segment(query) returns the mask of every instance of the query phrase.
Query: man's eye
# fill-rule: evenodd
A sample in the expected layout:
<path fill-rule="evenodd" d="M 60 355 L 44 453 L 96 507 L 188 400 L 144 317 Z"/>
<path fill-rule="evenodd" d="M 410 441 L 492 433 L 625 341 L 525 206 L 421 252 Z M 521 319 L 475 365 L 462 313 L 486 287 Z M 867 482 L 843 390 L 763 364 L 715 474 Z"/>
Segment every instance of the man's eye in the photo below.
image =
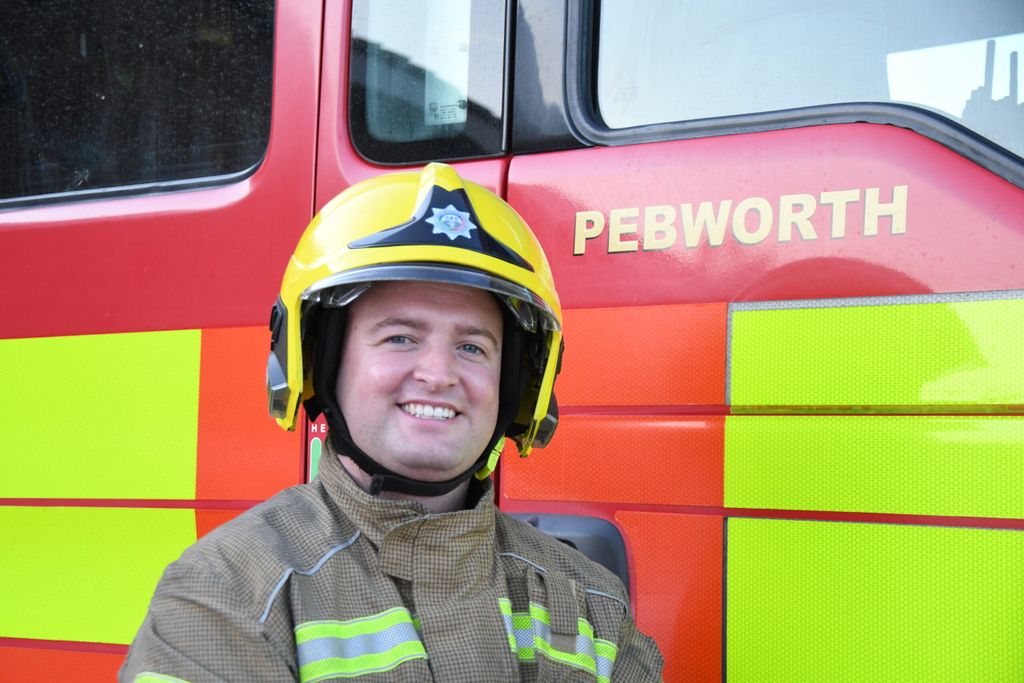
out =
<path fill-rule="evenodd" d="M 385 341 L 391 344 L 406 344 L 411 341 L 409 337 L 404 335 L 393 335 L 388 337 Z"/>
<path fill-rule="evenodd" d="M 486 350 L 482 347 L 476 344 L 470 343 L 465 343 L 460 345 L 459 349 L 465 352 L 476 355 L 486 355 Z"/>

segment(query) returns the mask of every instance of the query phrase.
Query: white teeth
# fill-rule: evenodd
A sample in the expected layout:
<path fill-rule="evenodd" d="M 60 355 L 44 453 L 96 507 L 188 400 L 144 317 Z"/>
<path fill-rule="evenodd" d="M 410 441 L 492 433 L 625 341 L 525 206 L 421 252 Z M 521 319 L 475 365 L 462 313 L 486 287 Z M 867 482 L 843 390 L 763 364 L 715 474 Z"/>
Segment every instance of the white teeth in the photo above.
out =
<path fill-rule="evenodd" d="M 439 406 L 435 406 L 413 403 L 408 403 L 400 406 L 403 411 L 418 418 L 441 420 L 447 420 L 455 417 L 455 411 L 451 408 Z"/>

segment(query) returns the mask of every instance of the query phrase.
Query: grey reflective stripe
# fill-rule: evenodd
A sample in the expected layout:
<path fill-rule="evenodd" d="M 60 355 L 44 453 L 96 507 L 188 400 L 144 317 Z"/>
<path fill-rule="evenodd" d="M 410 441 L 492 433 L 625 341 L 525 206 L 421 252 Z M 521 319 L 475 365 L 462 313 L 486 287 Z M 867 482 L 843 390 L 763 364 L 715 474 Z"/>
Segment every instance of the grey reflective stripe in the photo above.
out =
<path fill-rule="evenodd" d="M 510 552 L 501 552 L 496 555 L 503 557 L 507 557 L 519 560 L 531 566 L 540 571 L 545 573 L 547 572 L 546 568 L 518 554 Z"/>
<path fill-rule="evenodd" d="M 535 653 L 533 645 L 533 627 L 531 617 L 527 614 L 512 614 L 511 605 L 509 599 L 499 598 L 499 604 L 508 637 L 510 648 L 518 657 L 522 661 L 534 661 Z"/>
<path fill-rule="evenodd" d="M 265 623 L 269 615 L 273 602 L 290 577 L 292 573 L 297 573 L 304 576 L 310 576 L 317 572 L 330 558 L 338 552 L 349 547 L 358 539 L 361 532 L 357 531 L 348 540 L 328 550 L 313 566 L 308 569 L 303 570 L 292 567 L 286 569 L 269 596 L 266 603 L 264 611 L 258 620 L 260 624 Z"/>
<path fill-rule="evenodd" d="M 769 310 L 869 306 L 889 306 L 905 304 L 958 303 L 981 301 L 986 301 L 1024 298 L 1024 289 L 1012 289 L 972 292 L 938 293 L 915 295 L 860 297 L 825 299 L 807 299 L 743 302 L 729 303 L 729 311 Z"/>
<path fill-rule="evenodd" d="M 346 621 L 317 621 L 300 624 L 295 629 L 295 635 L 300 681 L 305 683 L 332 678 L 347 678 L 391 670 L 403 663 L 415 659 L 426 659 L 427 655 L 409 611 L 403 607 L 396 607 L 378 614 Z"/>
<path fill-rule="evenodd" d="M 534 661 L 538 655 L 593 674 L 599 683 L 609 683 L 617 654 L 617 646 L 613 642 L 595 638 L 592 625 L 586 619 L 578 618 L 578 632 L 575 638 L 575 652 L 566 652 L 556 649 L 552 643 L 549 611 L 539 604 L 530 602 L 530 613 L 513 613 L 509 599 L 499 598 L 499 607 L 508 635 L 510 648 L 520 661 Z"/>
<path fill-rule="evenodd" d="M 622 605 L 628 614 L 630 611 L 629 605 L 622 599 L 612 594 L 605 592 L 592 589 L 584 589 L 585 593 L 610 599 Z"/>
<path fill-rule="evenodd" d="M 617 654 L 617 646 L 609 641 L 595 639 L 595 649 L 596 653 L 595 660 L 597 672 L 596 677 L 598 681 L 610 681 Z"/>
<path fill-rule="evenodd" d="M 402 643 L 418 640 L 418 634 L 412 623 L 399 623 L 378 632 L 351 636 L 347 638 L 329 637 L 316 638 L 299 644 L 297 648 L 298 660 L 301 665 L 332 657 L 352 658 L 364 655 L 385 652 Z"/>

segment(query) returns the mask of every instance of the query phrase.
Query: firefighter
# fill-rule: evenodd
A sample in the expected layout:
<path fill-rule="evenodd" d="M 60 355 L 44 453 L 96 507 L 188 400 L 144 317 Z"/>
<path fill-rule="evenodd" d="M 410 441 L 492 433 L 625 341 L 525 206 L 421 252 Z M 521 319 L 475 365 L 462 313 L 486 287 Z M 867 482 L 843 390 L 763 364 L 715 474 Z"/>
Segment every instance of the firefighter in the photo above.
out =
<path fill-rule="evenodd" d="M 285 490 L 201 539 L 166 570 L 120 674 L 122 680 L 316 681 L 360 677 L 391 681 L 660 680 L 661 658 L 654 643 L 633 625 L 623 585 L 613 574 L 562 543 L 496 510 L 490 477 L 507 437 L 525 454 L 549 440 L 556 424 L 553 388 L 562 349 L 560 306 L 545 255 L 529 228 L 506 202 L 442 164 L 429 164 L 422 172 L 388 174 L 354 185 L 329 203 L 312 221 L 296 247 L 271 316 L 271 349 L 267 370 L 270 412 L 285 429 L 294 429 L 300 403 L 311 417 L 323 414 L 329 426 L 327 446 L 314 482 Z"/>

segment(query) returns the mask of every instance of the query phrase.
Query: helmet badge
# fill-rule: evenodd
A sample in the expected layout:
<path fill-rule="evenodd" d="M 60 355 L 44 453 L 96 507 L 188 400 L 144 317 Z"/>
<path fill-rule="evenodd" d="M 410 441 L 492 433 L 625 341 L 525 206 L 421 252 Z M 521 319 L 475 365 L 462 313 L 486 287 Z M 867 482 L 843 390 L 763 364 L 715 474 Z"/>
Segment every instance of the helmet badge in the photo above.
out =
<path fill-rule="evenodd" d="M 443 209 L 431 208 L 433 215 L 424 221 L 433 225 L 433 234 L 443 234 L 453 241 L 458 237 L 470 238 L 470 232 L 478 227 L 470 219 L 469 213 L 457 209 L 450 204 Z"/>

